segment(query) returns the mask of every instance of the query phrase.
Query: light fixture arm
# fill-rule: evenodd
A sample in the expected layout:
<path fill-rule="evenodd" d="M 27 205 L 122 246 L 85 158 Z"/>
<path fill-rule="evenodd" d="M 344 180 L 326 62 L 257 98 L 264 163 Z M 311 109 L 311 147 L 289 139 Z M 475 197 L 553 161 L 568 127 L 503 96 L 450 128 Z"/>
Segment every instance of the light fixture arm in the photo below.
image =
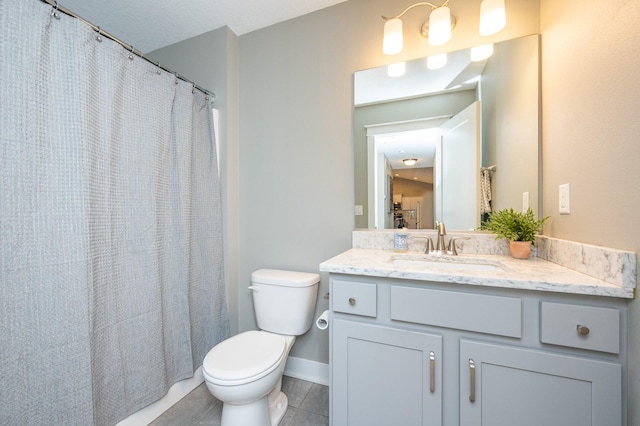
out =
<path fill-rule="evenodd" d="M 398 19 L 400 18 L 410 10 L 416 7 L 421 6 L 427 6 L 431 7 L 432 10 L 436 9 L 440 7 L 446 7 L 448 4 L 450 0 L 446 0 L 442 5 L 438 6 L 428 2 L 419 2 L 412 5 L 406 8 L 403 12 L 398 15 L 394 17 L 387 17 L 383 15 L 381 19 L 387 20 L 394 19 Z"/>

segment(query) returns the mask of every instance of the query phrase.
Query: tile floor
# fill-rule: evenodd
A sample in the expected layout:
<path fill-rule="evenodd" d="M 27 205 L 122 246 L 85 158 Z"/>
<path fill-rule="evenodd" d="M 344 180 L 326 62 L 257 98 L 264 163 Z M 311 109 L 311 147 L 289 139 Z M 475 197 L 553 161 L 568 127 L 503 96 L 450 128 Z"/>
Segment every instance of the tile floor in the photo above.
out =
<path fill-rule="evenodd" d="M 284 375 L 282 389 L 289 399 L 289 407 L 279 426 L 320 426 L 329 425 L 328 417 L 329 413 L 329 387 L 289 377 Z M 152 426 L 220 425 L 222 403 L 211 395 L 204 382 L 149 425 Z"/>

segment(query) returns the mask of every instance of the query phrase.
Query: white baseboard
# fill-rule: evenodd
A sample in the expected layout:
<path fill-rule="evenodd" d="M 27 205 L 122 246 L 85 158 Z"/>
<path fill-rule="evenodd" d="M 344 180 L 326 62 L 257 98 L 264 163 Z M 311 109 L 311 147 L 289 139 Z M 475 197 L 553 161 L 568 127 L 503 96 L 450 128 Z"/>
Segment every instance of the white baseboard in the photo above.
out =
<path fill-rule="evenodd" d="M 312 382 L 323 385 L 329 385 L 329 365 L 322 363 L 305 359 L 293 357 L 289 356 L 285 368 L 284 375 Z"/>
<path fill-rule="evenodd" d="M 202 383 L 204 382 L 201 365 L 194 373 L 193 377 L 176 383 L 170 387 L 169 391 L 163 398 L 136 412 L 119 422 L 116 426 L 134 426 L 147 425 L 157 418 Z"/>

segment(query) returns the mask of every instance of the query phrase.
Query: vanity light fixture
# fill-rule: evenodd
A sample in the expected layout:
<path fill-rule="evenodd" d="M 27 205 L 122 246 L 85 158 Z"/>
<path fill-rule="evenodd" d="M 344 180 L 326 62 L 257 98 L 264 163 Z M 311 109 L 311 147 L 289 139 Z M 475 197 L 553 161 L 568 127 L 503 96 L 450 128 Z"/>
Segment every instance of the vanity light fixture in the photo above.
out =
<path fill-rule="evenodd" d="M 388 55 L 395 55 L 403 50 L 403 25 L 400 18 L 410 10 L 419 6 L 427 6 L 431 8 L 430 16 L 421 27 L 421 34 L 428 39 L 429 44 L 433 46 L 439 46 L 446 43 L 451 37 L 451 30 L 455 27 L 456 19 L 451 13 L 448 4 L 450 0 L 446 0 L 440 6 L 427 2 L 418 2 L 408 7 L 401 13 L 394 17 L 381 16 L 385 21 L 383 43 L 383 52 Z M 480 35 L 494 35 L 506 26 L 506 16 L 504 4 L 504 0 L 482 0 L 480 8 Z"/>
<path fill-rule="evenodd" d="M 404 165 L 409 167 L 413 166 L 417 163 L 418 159 L 414 158 L 410 158 L 402 160 L 404 164 Z"/>

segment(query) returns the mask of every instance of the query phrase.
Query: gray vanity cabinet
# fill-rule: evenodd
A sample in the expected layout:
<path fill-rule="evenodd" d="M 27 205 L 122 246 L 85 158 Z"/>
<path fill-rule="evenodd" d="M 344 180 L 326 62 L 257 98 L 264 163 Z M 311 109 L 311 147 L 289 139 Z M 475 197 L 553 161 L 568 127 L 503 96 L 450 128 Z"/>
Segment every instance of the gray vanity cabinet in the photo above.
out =
<path fill-rule="evenodd" d="M 330 415 L 333 426 L 419 425 L 490 426 L 617 426 L 625 423 L 626 306 L 623 300 L 542 292 L 339 274 L 332 273 L 330 292 L 331 323 L 330 328 Z"/>
<path fill-rule="evenodd" d="M 386 327 L 359 323 L 354 321 L 335 320 L 332 325 L 333 331 L 333 395 L 332 413 L 333 425 L 418 425 L 440 426 L 442 417 L 441 336 L 407 331 Z"/>
<path fill-rule="evenodd" d="M 552 426 L 621 425 L 622 375 L 620 364 L 521 348 L 462 340 L 460 346 L 460 426 L 495 426 Z"/>

